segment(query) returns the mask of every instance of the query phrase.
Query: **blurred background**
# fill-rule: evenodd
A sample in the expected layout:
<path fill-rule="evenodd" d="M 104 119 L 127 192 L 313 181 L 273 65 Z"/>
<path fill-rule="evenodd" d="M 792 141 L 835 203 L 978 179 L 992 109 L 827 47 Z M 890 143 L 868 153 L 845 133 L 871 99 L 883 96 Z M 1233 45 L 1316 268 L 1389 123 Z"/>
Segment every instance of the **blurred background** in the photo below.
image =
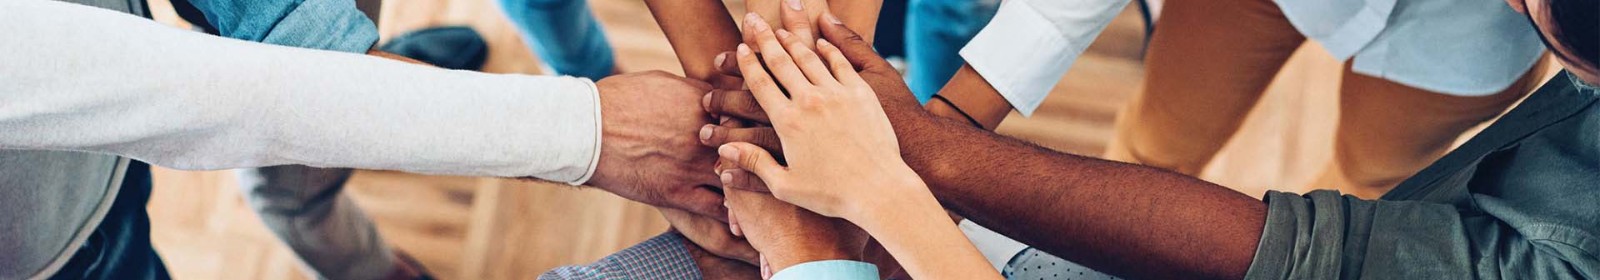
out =
<path fill-rule="evenodd" d="M 417 258 L 437 277 L 448 279 L 530 279 L 555 266 L 590 262 L 662 232 L 668 227 L 653 208 L 594 189 L 510 179 L 432 176 L 383 171 L 360 171 L 345 189 L 375 221 L 389 243 Z M 289 250 L 268 232 L 242 199 L 231 171 L 194 172 L 155 168 L 155 194 L 149 204 L 154 242 L 176 279 L 307 279 L 306 269 Z M 1331 140 L 1335 122 L 1340 64 L 1310 42 L 1291 59 L 1238 134 L 1201 177 L 1259 198 L 1268 189 L 1303 191 L 1331 155 Z M 1139 90 L 1143 74 L 1141 57 L 1146 27 L 1135 5 L 1130 5 L 1082 56 L 1032 118 L 1012 113 L 998 132 L 1065 152 L 1093 156 L 1099 155 L 1112 135 L 1112 126 L 1118 111 Z M 489 0 L 392 0 L 382 5 L 378 25 L 385 40 L 404 32 L 439 25 L 469 25 L 483 34 L 490 49 L 485 72 L 539 74 L 539 64 L 495 3 Z M 622 71 L 664 70 L 681 74 L 676 57 L 641 0 L 590 0 L 590 5 L 605 27 Z M 187 29 L 165 0 L 149 0 L 157 21 Z M 734 14 L 742 14 L 743 0 L 725 1 Z"/>

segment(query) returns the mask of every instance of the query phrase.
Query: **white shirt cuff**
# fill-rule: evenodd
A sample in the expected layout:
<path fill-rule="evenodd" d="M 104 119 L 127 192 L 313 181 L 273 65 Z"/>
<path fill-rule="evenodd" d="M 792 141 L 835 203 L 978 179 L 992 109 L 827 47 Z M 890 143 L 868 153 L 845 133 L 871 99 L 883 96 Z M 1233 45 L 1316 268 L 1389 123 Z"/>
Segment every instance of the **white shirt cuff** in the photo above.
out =
<path fill-rule="evenodd" d="M 1030 116 L 1075 61 L 1106 26 L 1128 2 L 1112 0 L 1059 0 L 1042 2 L 1019 0 L 1010 0 L 1002 3 L 994 18 L 960 52 L 961 56 L 1022 115 Z"/>
<path fill-rule="evenodd" d="M 601 102 L 598 89 L 594 82 L 586 78 L 579 78 L 590 90 L 594 99 L 593 106 L 595 131 L 593 145 L 593 152 L 585 172 L 582 176 L 575 180 L 566 182 L 571 185 L 582 185 L 592 178 L 596 170 L 600 156 L 602 147 L 603 131 L 603 122 L 601 106 Z"/>

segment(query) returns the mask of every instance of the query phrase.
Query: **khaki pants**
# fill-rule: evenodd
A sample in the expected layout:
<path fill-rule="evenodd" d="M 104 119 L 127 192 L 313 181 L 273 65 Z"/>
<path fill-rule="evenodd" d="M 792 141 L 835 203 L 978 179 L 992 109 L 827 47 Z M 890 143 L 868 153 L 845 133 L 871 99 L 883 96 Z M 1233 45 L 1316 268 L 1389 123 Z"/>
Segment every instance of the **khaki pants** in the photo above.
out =
<path fill-rule="evenodd" d="M 1305 41 L 1271 0 L 1244 0 L 1236 1 L 1168 1 L 1146 57 L 1146 79 L 1143 92 L 1119 115 L 1116 138 L 1108 148 L 1106 158 L 1149 165 L 1192 175 L 1198 174 L 1235 132 L 1289 56 Z M 1462 132 L 1493 118 L 1529 92 L 1542 76 L 1542 65 L 1537 65 L 1519 81 L 1498 94 L 1478 97 L 1452 96 L 1406 86 L 1379 78 L 1353 73 L 1347 60 L 1343 73 L 1339 122 L 1334 143 L 1334 162 L 1319 178 L 1317 188 L 1334 188 L 1366 198 L 1375 198 L 1441 156 Z"/>

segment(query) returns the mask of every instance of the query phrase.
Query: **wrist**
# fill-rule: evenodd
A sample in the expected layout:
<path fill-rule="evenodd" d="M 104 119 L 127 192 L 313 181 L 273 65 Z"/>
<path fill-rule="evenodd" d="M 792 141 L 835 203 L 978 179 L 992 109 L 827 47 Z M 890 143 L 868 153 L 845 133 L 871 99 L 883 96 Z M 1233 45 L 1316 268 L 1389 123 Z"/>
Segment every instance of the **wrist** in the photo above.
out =
<path fill-rule="evenodd" d="M 809 244 L 803 243 L 788 250 L 784 250 L 772 252 L 764 252 L 763 255 L 766 259 L 767 264 L 773 272 L 779 271 L 797 265 L 810 262 L 832 260 L 860 260 L 859 254 L 851 254 L 841 248 L 836 244 Z"/>
<path fill-rule="evenodd" d="M 936 216 L 945 216 L 945 212 L 930 191 L 925 183 L 911 171 L 906 169 L 907 176 L 899 176 L 870 187 L 881 191 L 870 196 L 875 199 L 857 200 L 859 204 L 850 206 L 843 218 L 863 229 L 873 236 L 879 236 L 880 230 L 888 227 L 892 227 L 909 219 L 920 219 L 932 212 Z"/>

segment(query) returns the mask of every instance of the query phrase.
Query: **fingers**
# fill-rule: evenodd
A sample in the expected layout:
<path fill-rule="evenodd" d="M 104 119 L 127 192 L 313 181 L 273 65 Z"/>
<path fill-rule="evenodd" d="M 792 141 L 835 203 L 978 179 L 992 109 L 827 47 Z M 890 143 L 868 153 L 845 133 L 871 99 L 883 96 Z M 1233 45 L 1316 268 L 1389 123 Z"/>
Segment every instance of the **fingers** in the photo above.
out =
<path fill-rule="evenodd" d="M 766 151 L 753 144 L 740 142 L 724 144 L 718 149 L 718 153 L 723 159 L 733 163 L 740 168 L 752 172 L 762 180 L 770 184 L 780 184 L 785 180 L 786 170 L 783 166 L 779 165 L 773 157 Z"/>
<path fill-rule="evenodd" d="M 741 72 L 745 73 L 745 84 L 751 90 L 752 94 L 761 106 L 768 110 L 769 115 L 783 112 L 788 106 L 789 99 L 783 95 L 782 90 L 765 70 L 760 61 L 752 52 L 749 46 L 744 43 L 737 46 L 736 55 Z"/>
<path fill-rule="evenodd" d="M 675 194 L 673 199 L 669 199 L 667 203 L 672 204 L 671 207 L 684 210 L 695 214 L 713 218 L 719 221 L 728 221 L 727 210 L 724 206 L 723 195 L 719 194 L 715 191 L 706 186 L 698 186 L 700 187 L 686 188 L 682 189 Z"/>
<path fill-rule="evenodd" d="M 801 36 L 782 30 L 778 30 L 777 36 L 781 43 L 805 76 L 813 84 L 820 86 L 835 86 L 839 84 L 830 73 L 826 65 L 824 65 L 820 58 L 811 48 L 808 44 L 812 42 L 801 38 Z"/>
<path fill-rule="evenodd" d="M 765 111 L 764 111 L 755 97 L 750 91 L 740 90 L 713 90 L 702 97 L 702 104 L 704 109 L 710 113 L 720 115 L 726 115 L 766 124 L 770 122 Z"/>
<path fill-rule="evenodd" d="M 754 42 L 747 41 L 746 45 L 758 49 L 762 56 L 760 60 L 765 62 L 765 66 L 782 86 L 790 91 L 791 95 L 809 90 L 811 83 L 798 68 L 788 52 L 783 47 L 777 38 L 777 34 L 760 16 L 753 13 L 749 13 L 746 20 L 747 24 L 744 32 L 753 34 Z M 750 73 L 749 69 L 741 68 L 743 72 Z"/>
<path fill-rule="evenodd" d="M 779 14 L 781 24 L 783 25 L 783 29 L 788 31 L 797 37 L 798 41 L 810 48 L 812 43 L 815 38 L 809 12 L 806 11 L 813 7 L 804 7 L 801 0 L 783 0 L 783 4 Z"/>
<path fill-rule="evenodd" d="M 727 169 L 720 173 L 721 180 L 723 181 L 724 187 L 734 189 L 745 191 L 754 192 L 770 193 L 770 190 L 764 182 L 754 175 L 741 169 Z"/>
<path fill-rule="evenodd" d="M 819 54 L 826 58 L 834 76 L 840 84 L 851 86 L 866 86 L 865 82 L 855 71 L 854 67 L 837 47 L 825 40 L 818 40 L 818 50 Z"/>
<path fill-rule="evenodd" d="M 774 128 L 770 127 L 733 128 L 716 125 L 704 125 L 699 134 L 701 143 L 708 146 L 720 146 L 724 144 L 741 142 L 753 144 L 772 153 L 782 154 L 781 142 Z"/>
<path fill-rule="evenodd" d="M 754 264 L 758 263 L 759 253 L 747 242 L 731 234 L 728 224 L 710 218 L 671 208 L 657 207 L 660 212 L 673 228 L 699 247 L 712 254 L 724 258 L 738 260 L 744 262 Z"/>
<path fill-rule="evenodd" d="M 823 12 L 823 22 L 817 25 L 825 39 L 836 46 L 848 60 L 852 64 L 863 70 L 873 70 L 892 69 L 884 59 L 878 55 L 869 43 L 856 33 L 848 28 L 836 17 L 830 12 Z"/>

